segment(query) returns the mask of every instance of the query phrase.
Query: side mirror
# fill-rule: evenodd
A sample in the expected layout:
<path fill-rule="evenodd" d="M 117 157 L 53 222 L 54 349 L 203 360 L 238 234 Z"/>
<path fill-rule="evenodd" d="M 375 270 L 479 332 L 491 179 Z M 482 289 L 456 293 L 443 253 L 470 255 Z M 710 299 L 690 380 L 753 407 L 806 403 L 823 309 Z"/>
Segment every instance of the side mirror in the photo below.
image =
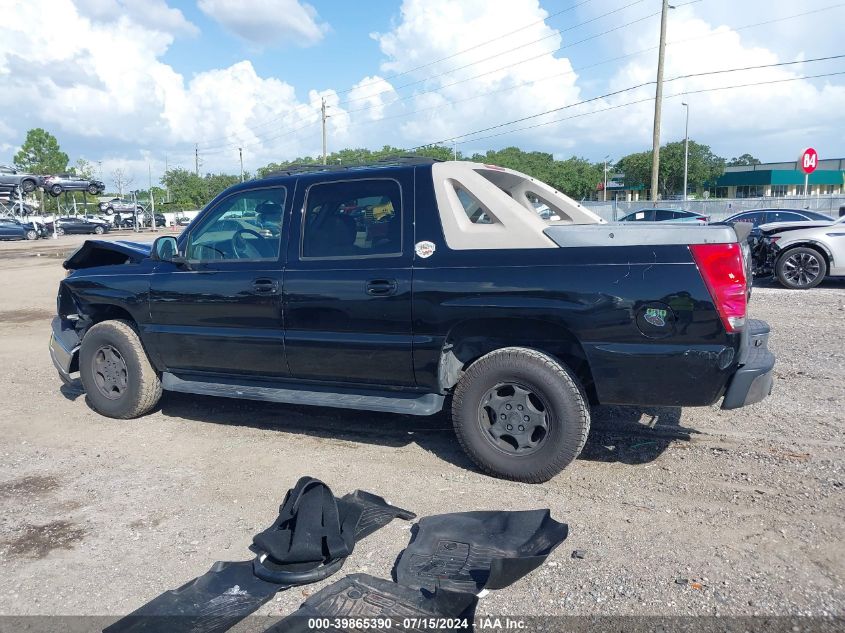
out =
<path fill-rule="evenodd" d="M 153 243 L 151 250 L 151 258 L 155 261 L 159 261 L 170 262 L 177 265 L 189 268 L 188 260 L 178 252 L 178 244 L 176 238 L 172 236 L 159 236 Z"/>

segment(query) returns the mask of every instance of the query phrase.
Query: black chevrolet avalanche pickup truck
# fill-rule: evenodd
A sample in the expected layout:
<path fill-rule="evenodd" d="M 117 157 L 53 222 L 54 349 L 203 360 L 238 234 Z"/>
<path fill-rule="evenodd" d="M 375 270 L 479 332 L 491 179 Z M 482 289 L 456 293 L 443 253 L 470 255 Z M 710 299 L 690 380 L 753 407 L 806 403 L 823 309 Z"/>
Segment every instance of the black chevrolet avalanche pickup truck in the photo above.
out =
<path fill-rule="evenodd" d="M 547 481 L 578 456 L 589 432 L 590 404 L 709 406 L 720 400 L 724 410 L 759 402 L 771 392 L 774 357 L 767 349 L 768 325 L 747 317 L 748 275 L 743 249 L 734 227 L 646 223 L 610 224 L 552 187 L 518 172 L 492 165 L 403 159 L 370 166 L 289 170 L 229 188 L 212 201 L 177 238 L 163 235 L 150 244 L 89 240 L 64 263 L 69 275 L 61 282 L 49 350 L 63 380 L 79 372 L 90 406 L 103 415 L 121 419 L 141 416 L 155 407 L 164 391 L 431 416 L 449 402 L 457 439 L 479 468 L 492 475 L 528 482 Z M 545 205 L 549 222 L 536 211 Z"/>

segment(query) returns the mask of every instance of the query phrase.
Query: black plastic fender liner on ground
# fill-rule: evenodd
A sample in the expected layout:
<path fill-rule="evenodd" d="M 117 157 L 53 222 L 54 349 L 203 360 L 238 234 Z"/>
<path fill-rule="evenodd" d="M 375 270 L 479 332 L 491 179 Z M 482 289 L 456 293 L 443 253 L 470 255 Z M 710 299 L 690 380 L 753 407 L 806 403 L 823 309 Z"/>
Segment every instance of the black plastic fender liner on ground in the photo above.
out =
<path fill-rule="evenodd" d="M 132 613 L 104 629 L 103 633 L 167 633 L 171 632 L 218 633 L 226 631 L 268 601 L 279 591 L 287 588 L 257 578 L 253 572 L 252 561 L 216 562 L 207 573 L 192 580 L 177 589 L 166 591 Z"/>
<path fill-rule="evenodd" d="M 303 477 L 286 496 L 277 519 L 272 526 L 255 537 L 252 548 L 259 555 L 252 561 L 218 562 L 205 574 L 174 590 L 166 591 L 121 620 L 106 628 L 104 633 L 222 633 L 269 601 L 278 591 L 324 579 L 340 569 L 356 543 L 396 518 L 413 519 L 416 514 L 388 504 L 382 497 L 359 490 L 336 499 L 325 484 L 313 478 Z"/>
<path fill-rule="evenodd" d="M 265 631 L 265 633 L 304 633 L 317 630 L 343 630 L 335 628 L 331 622 L 334 618 L 356 618 L 365 619 L 377 625 L 380 619 L 390 619 L 390 624 L 376 628 L 383 630 L 413 630 L 425 628 L 424 624 L 414 625 L 415 621 L 428 618 L 466 618 L 471 628 L 477 597 L 473 594 L 444 591 L 431 592 L 405 587 L 390 581 L 363 574 L 350 574 L 306 599 L 299 609 Z M 321 622 L 330 622 L 327 628 Z"/>
<path fill-rule="evenodd" d="M 548 556 L 568 536 L 568 526 L 551 518 L 549 509 L 525 511 L 483 511 L 438 515 L 422 518 L 415 527 L 413 540 L 400 556 L 396 564 L 395 575 L 398 584 L 412 588 L 430 590 L 441 589 L 475 594 L 484 589 L 500 589 L 511 584 L 540 566 Z"/>

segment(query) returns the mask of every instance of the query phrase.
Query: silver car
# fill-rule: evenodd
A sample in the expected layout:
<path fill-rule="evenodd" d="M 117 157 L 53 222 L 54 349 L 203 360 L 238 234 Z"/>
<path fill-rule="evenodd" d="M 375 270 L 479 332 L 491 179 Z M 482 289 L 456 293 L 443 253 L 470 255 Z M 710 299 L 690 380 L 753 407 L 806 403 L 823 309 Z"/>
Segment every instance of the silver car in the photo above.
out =
<path fill-rule="evenodd" d="M 78 177 L 71 174 L 63 174 L 57 175 L 45 176 L 43 180 L 43 188 L 55 197 L 59 196 L 61 193 L 69 191 L 83 191 L 93 195 L 99 195 L 104 191 L 105 185 L 100 181 Z"/>
<path fill-rule="evenodd" d="M 0 186 L 7 187 L 20 187 L 24 193 L 29 193 L 35 190 L 37 187 L 42 185 L 42 179 L 40 176 L 18 171 L 14 167 L 4 166 L 0 166 Z"/>
<path fill-rule="evenodd" d="M 827 276 L 845 276 L 845 216 L 835 221 L 811 221 L 775 223 L 760 225 L 761 243 L 756 255 L 759 268 L 764 274 L 773 274 L 784 287 L 794 289 L 807 289 L 815 287 Z"/>

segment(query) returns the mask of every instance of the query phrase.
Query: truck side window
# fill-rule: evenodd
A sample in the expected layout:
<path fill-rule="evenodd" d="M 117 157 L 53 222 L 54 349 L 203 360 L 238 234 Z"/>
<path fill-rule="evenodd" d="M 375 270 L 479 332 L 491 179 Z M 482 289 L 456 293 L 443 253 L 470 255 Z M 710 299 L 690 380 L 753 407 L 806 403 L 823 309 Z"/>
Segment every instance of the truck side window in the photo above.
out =
<path fill-rule="evenodd" d="M 492 224 L 494 220 L 491 213 L 473 196 L 461 187 L 455 185 L 455 191 L 457 196 L 463 207 L 465 212 L 472 223 L 477 224 Z"/>
<path fill-rule="evenodd" d="M 323 183 L 312 185 L 307 192 L 303 221 L 301 255 L 305 258 L 340 258 L 397 255 L 402 253 L 402 223 L 401 190 L 397 181 L 388 179 L 363 180 Z"/>
<path fill-rule="evenodd" d="M 185 254 L 190 261 L 197 262 L 227 260 L 254 261 L 274 261 L 278 259 L 280 249 L 282 220 L 286 191 L 283 187 L 238 192 L 222 200 L 190 234 Z"/>

